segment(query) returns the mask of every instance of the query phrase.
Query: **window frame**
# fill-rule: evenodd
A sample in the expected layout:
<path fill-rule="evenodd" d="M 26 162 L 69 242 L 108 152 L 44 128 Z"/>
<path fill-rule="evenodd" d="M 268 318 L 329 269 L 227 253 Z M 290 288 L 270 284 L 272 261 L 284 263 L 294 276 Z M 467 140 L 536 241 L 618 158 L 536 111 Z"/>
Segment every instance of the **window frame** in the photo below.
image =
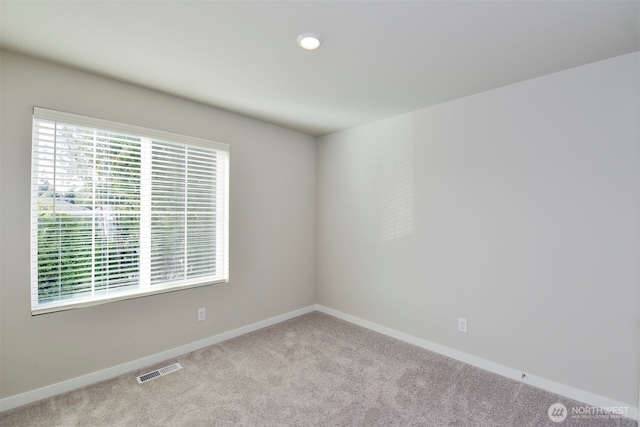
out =
<path fill-rule="evenodd" d="M 30 201 L 31 205 L 30 218 L 31 227 L 30 234 L 30 258 L 31 278 L 30 282 L 31 306 L 31 314 L 36 315 L 96 305 L 159 294 L 229 282 L 229 167 L 230 149 L 229 144 L 128 124 L 47 109 L 34 106 L 33 113 L 31 172 Z M 38 217 L 39 199 L 37 190 L 39 183 L 39 173 L 37 169 L 37 124 L 38 120 L 44 120 L 119 134 L 133 136 L 142 140 L 153 140 L 158 143 L 174 144 L 186 147 L 215 150 L 216 154 L 215 231 L 215 258 L 217 279 L 211 280 L 212 276 L 198 277 L 132 289 L 82 298 L 73 298 L 66 300 L 43 303 L 39 303 L 38 254 Z M 141 275 L 140 262 L 136 270 Z M 141 235 L 138 240 L 142 241 L 145 237 Z M 150 193 L 151 181 L 147 185 Z M 141 179 L 144 173 L 140 171 Z M 150 234 L 145 238 L 150 239 Z"/>

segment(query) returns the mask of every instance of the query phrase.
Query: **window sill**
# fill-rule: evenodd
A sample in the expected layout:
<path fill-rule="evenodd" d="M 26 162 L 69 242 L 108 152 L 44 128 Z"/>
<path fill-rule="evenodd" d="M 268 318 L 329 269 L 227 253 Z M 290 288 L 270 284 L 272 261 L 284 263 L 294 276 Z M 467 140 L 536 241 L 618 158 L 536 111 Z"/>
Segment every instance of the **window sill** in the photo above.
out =
<path fill-rule="evenodd" d="M 171 284 L 162 286 L 155 286 L 151 289 L 126 291 L 112 294 L 108 294 L 100 297 L 93 297 L 85 299 L 79 299 L 72 302 L 66 301 L 47 304 L 40 308 L 32 308 L 31 315 L 33 316 L 93 306 L 119 301 L 144 297 L 206 286 L 228 283 L 227 279 L 216 280 L 180 285 Z"/>

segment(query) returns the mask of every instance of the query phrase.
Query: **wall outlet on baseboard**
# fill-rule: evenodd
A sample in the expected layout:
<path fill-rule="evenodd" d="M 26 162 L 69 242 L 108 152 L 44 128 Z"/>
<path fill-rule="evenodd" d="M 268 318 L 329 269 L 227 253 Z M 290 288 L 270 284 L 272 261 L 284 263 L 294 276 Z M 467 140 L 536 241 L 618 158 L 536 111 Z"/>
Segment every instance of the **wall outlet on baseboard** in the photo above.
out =
<path fill-rule="evenodd" d="M 204 321 L 206 318 L 206 308 L 199 308 L 197 311 L 197 320 L 200 321 Z"/>
<path fill-rule="evenodd" d="M 467 333 L 467 319 L 465 318 L 458 318 L 458 331 L 465 333 Z"/>

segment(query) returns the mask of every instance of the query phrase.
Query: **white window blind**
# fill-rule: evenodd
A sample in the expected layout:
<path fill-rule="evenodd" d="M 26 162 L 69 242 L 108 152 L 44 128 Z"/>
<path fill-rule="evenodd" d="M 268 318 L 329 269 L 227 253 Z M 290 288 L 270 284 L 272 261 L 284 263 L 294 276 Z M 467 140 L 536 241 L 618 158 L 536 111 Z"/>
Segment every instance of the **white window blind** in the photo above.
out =
<path fill-rule="evenodd" d="M 214 283 L 228 281 L 228 218 L 229 150 L 226 144 L 35 107 L 33 116 L 32 189 L 32 262 L 31 299 L 32 315 Z"/>

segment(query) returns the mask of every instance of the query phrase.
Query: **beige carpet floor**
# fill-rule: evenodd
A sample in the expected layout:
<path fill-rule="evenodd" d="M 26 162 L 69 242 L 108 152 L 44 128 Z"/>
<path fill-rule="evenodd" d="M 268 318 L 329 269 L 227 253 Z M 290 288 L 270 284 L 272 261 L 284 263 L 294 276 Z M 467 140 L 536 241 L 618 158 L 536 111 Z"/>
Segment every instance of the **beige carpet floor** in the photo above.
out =
<path fill-rule="evenodd" d="M 587 419 L 571 416 L 571 408 L 585 405 L 485 371 L 379 334 L 318 312 L 314 312 L 183 356 L 149 368 L 35 403 L 0 414 L 0 426 L 228 426 L 581 426 L 637 426 L 636 422 L 628 418 L 594 417 Z M 184 368 L 140 385 L 136 382 L 136 376 L 178 361 Z M 560 423 L 552 422 L 547 411 L 553 403 L 562 403 L 568 408 L 569 416 Z"/>

